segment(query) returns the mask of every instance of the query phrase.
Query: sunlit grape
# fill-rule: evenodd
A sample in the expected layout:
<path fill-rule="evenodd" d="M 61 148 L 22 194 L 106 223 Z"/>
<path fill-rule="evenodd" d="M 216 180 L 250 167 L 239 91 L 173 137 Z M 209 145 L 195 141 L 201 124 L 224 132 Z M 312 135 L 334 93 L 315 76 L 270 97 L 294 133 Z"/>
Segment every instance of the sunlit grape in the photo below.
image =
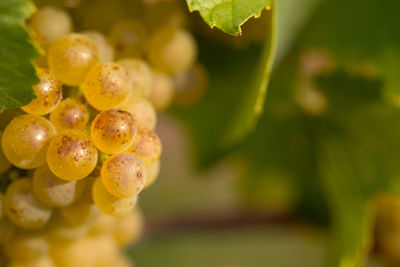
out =
<path fill-rule="evenodd" d="M 92 139 L 98 149 L 104 152 L 109 154 L 122 152 L 128 149 L 133 143 L 135 138 L 136 132 L 136 124 L 133 117 L 129 112 L 121 110 L 114 109 L 104 111 L 97 115 L 92 124 L 91 129 L 91 133 Z"/>
<path fill-rule="evenodd" d="M 84 130 L 89 120 L 89 114 L 88 110 L 84 104 L 75 99 L 71 98 L 66 99 L 61 101 L 57 107 L 54 111 L 50 113 L 50 120 L 54 127 L 59 131 L 74 129 L 79 129 Z"/>
<path fill-rule="evenodd" d="M 173 99 L 175 92 L 174 81 L 173 83 L 172 77 L 163 73 L 158 72 L 154 72 L 153 79 L 153 83 L 150 96 L 150 100 L 156 110 L 163 110 L 167 109 L 170 105 Z"/>
<path fill-rule="evenodd" d="M 83 85 L 83 92 L 89 104 L 98 110 L 105 110 L 113 108 L 122 103 L 126 100 L 131 92 L 131 86 L 127 77 L 127 73 L 123 67 L 118 64 L 112 63 L 97 63 L 86 75 Z"/>
<path fill-rule="evenodd" d="M 137 200 L 137 196 L 130 197 L 126 198 L 120 198 L 116 197 L 108 192 L 104 185 L 99 177 L 95 182 L 92 190 L 93 198 L 94 202 L 99 209 L 106 214 L 113 216 L 122 216 L 128 214 L 133 208 Z"/>
<path fill-rule="evenodd" d="M 146 62 L 140 59 L 130 58 L 125 58 L 118 61 L 117 63 L 124 67 L 128 75 L 128 79 L 131 84 L 132 88 L 132 95 L 138 97 L 142 97 L 147 98 L 150 96 L 150 92 L 152 87 L 152 78 L 153 80 L 152 72 L 150 68 Z"/>
<path fill-rule="evenodd" d="M 113 195 L 120 198 L 134 197 L 143 189 L 145 182 L 145 169 L 143 164 L 137 157 L 130 153 L 123 153 L 121 154 L 117 154 L 110 157 L 104 162 L 101 171 L 101 179 L 103 183 L 105 188 Z"/>
<path fill-rule="evenodd" d="M 89 175 L 94 169 L 97 163 L 98 155 L 97 150 L 90 138 L 85 132 L 77 130 L 69 130 L 71 131 L 66 131 L 54 138 L 50 144 L 47 153 L 47 162 L 50 169 L 57 177 L 66 180 L 79 180 Z"/>
<path fill-rule="evenodd" d="M 151 62 L 157 69 L 169 73 L 177 73 L 183 71 L 191 66 L 194 62 L 197 56 L 197 45 L 193 36 L 187 30 L 167 26 L 159 29 L 156 32 L 152 37 L 149 44 L 148 55 Z"/>
<path fill-rule="evenodd" d="M 146 188 L 153 184 L 158 177 L 160 170 L 160 160 L 158 160 L 150 166 L 146 168 L 146 179 L 145 188 Z"/>
<path fill-rule="evenodd" d="M 31 115 L 23 115 L 15 118 L 8 124 L 3 133 L 2 138 L 2 146 L 4 154 L 10 163 L 22 169 L 30 169 L 38 167 L 42 165 L 46 162 L 46 152 L 52 138 L 55 136 L 56 132 L 52 124 L 46 119 L 42 117 Z"/>
<path fill-rule="evenodd" d="M 143 216 L 139 210 L 135 208 L 124 216 L 117 219 L 114 225 L 113 235 L 117 242 L 119 246 L 125 247 L 134 242 L 139 238 L 143 230 L 144 226 L 144 220 Z"/>
<path fill-rule="evenodd" d="M 81 34 L 74 33 L 60 38 L 53 42 L 50 47 L 48 53 L 48 65 L 58 79 L 63 83 L 70 85 L 78 85 L 82 83 L 86 73 L 99 59 L 98 51 L 96 45 L 87 37 Z"/>
<path fill-rule="evenodd" d="M 153 164 L 160 158 L 162 151 L 162 145 L 160 140 L 157 134 L 150 130 L 144 129 L 138 129 L 134 144 L 128 151 L 129 152 L 137 156 L 143 163 L 146 167 L 150 167 Z"/>
<path fill-rule="evenodd" d="M 19 226 L 23 228 L 38 228 L 44 225 L 49 219 L 51 215 L 51 208 L 36 199 L 33 193 L 32 183 L 31 179 L 23 178 L 24 179 L 19 179 L 11 183 L 7 188 L 4 200 L 4 208 L 9 219 L 14 223 Z"/>
<path fill-rule="evenodd" d="M 100 62 L 109 62 L 113 61 L 114 57 L 114 49 L 110 43 L 107 40 L 100 32 L 91 31 L 87 31 L 83 33 L 83 34 L 92 40 L 97 47 L 98 49 Z"/>
<path fill-rule="evenodd" d="M 150 130 L 154 130 L 157 122 L 157 115 L 155 110 L 151 103 L 147 100 L 143 98 L 131 95 L 127 101 L 118 108 L 128 111 L 133 117 L 135 121 L 138 128 L 145 128 Z"/>
<path fill-rule="evenodd" d="M 204 95 L 206 91 L 208 84 L 208 75 L 203 65 L 197 64 L 191 68 L 181 73 L 179 73 L 174 76 L 175 86 L 176 92 L 174 101 L 177 105 L 187 107 L 196 104 Z"/>
<path fill-rule="evenodd" d="M 53 207 L 61 207 L 70 205 L 80 197 L 83 191 L 85 184 L 85 180 L 75 181 L 66 181 L 59 178 L 53 174 L 50 170 L 47 165 L 45 165 L 35 170 L 32 181 L 33 185 L 33 190 L 36 197 L 41 201 L 47 205 Z"/>

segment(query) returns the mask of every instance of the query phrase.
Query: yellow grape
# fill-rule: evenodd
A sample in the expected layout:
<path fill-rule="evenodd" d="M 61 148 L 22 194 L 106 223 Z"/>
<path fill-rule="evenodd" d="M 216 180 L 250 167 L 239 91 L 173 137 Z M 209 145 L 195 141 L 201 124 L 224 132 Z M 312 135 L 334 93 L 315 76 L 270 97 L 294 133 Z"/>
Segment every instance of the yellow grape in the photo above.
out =
<path fill-rule="evenodd" d="M 197 103 L 204 95 L 206 91 L 208 84 L 208 75 L 203 65 L 199 64 L 195 64 L 193 67 L 181 73 L 176 74 L 174 77 L 176 93 L 174 102 L 179 105 L 185 107 L 193 105 Z"/>
<path fill-rule="evenodd" d="M 116 197 L 108 192 L 104 186 L 101 179 L 99 177 L 95 182 L 93 186 L 92 191 L 93 200 L 97 207 L 104 213 L 111 216 L 121 216 L 125 215 L 131 211 L 135 205 L 137 200 L 137 196 L 130 197 L 126 198 L 120 198 Z"/>
<path fill-rule="evenodd" d="M 90 225 L 86 224 L 70 224 L 61 217 L 57 216 L 49 224 L 46 230 L 46 236 L 48 240 L 52 243 L 69 242 L 86 236 L 89 230 Z"/>
<path fill-rule="evenodd" d="M 197 56 L 197 45 L 193 36 L 187 31 L 183 29 L 167 26 L 157 30 L 150 40 L 148 55 L 151 62 L 156 68 L 164 72 L 172 74 L 181 72 L 189 68 L 194 63 Z"/>
<path fill-rule="evenodd" d="M 66 181 L 59 178 L 53 174 L 50 170 L 46 164 L 36 169 L 34 173 L 32 182 L 33 186 L 33 190 L 36 197 L 45 204 L 52 207 L 62 207 L 70 205 L 75 201 L 81 196 L 84 189 L 85 184 L 85 180 L 75 181 Z"/>
<path fill-rule="evenodd" d="M 132 115 L 128 112 L 123 110 L 115 109 L 111 109 L 102 112 L 98 114 L 92 123 L 91 130 L 91 136 L 94 143 L 98 149 L 105 153 L 111 154 L 115 153 L 119 153 L 124 151 L 131 147 L 134 141 L 136 134 L 136 124 Z"/>
<path fill-rule="evenodd" d="M 55 267 L 55 266 L 52 260 L 49 256 L 41 256 L 43 257 L 36 258 L 29 261 L 23 261 L 19 260 L 13 261 L 7 266 L 10 267 Z"/>
<path fill-rule="evenodd" d="M 117 219 L 114 225 L 113 235 L 116 241 L 119 246 L 124 247 L 129 245 L 137 241 L 143 231 L 144 225 L 144 220 L 143 216 L 139 210 L 135 208 L 130 212 L 124 216 Z"/>
<path fill-rule="evenodd" d="M 31 27 L 37 36 L 35 36 L 41 44 L 46 45 L 63 36 L 68 34 L 72 31 L 73 27 L 72 19 L 70 17 L 67 12 L 61 9 L 49 6 L 40 9 L 33 17 L 30 23 Z"/>
<path fill-rule="evenodd" d="M 47 69 L 41 68 L 37 68 L 37 75 L 40 79 L 40 83 L 34 86 L 34 92 L 37 97 L 32 100 L 28 105 L 21 107 L 24 111 L 30 114 L 37 115 L 43 115 L 47 114 L 55 109 L 57 105 L 60 101 L 62 97 L 62 88 L 61 84 L 53 74 Z"/>
<path fill-rule="evenodd" d="M 146 167 L 150 167 L 153 164 L 160 158 L 162 151 L 162 145 L 160 139 L 157 134 L 150 130 L 144 129 L 138 129 L 134 144 L 128 151 L 129 152 L 137 156 L 143 163 Z"/>
<path fill-rule="evenodd" d="M 158 160 L 150 166 L 146 168 L 146 179 L 145 188 L 146 188 L 153 184 L 158 177 L 159 176 L 160 168 L 160 160 Z"/>
<path fill-rule="evenodd" d="M 56 176 L 64 180 L 79 180 L 89 175 L 93 171 L 96 166 L 98 157 L 98 152 L 90 138 L 85 132 L 77 130 L 70 130 L 64 132 L 53 139 L 48 147 L 47 156 L 47 162 L 50 169 Z"/>
<path fill-rule="evenodd" d="M 100 62 L 112 62 L 114 58 L 114 49 L 110 43 L 107 40 L 100 32 L 92 31 L 87 31 L 83 33 L 83 34 L 92 40 L 97 47 L 98 49 Z"/>
<path fill-rule="evenodd" d="M 7 159 L 4 154 L 3 149 L 0 149 L 0 174 L 4 173 L 9 169 L 11 165 Z M 0 130 L 0 140 L 2 137 L 2 133 Z"/>
<path fill-rule="evenodd" d="M 132 267 L 134 266 L 129 258 L 122 253 L 121 253 L 111 262 L 110 266 L 117 267 Z"/>
<path fill-rule="evenodd" d="M 81 34 L 73 33 L 58 39 L 51 44 L 48 53 L 48 65 L 55 75 L 61 82 L 71 86 L 78 85 L 82 83 L 86 74 L 89 70 L 99 59 L 98 51 L 96 45 L 87 37 Z"/>
<path fill-rule="evenodd" d="M 124 153 L 120 154 L 117 154 L 110 157 L 104 162 L 101 171 L 101 179 L 105 188 L 113 195 L 119 198 L 124 198 L 133 197 L 137 195 L 143 188 L 145 183 L 145 169 L 143 163 L 134 155 L 130 153 Z"/>
<path fill-rule="evenodd" d="M 140 56 L 143 52 L 145 47 L 145 42 L 147 37 L 147 33 L 145 27 L 137 21 L 129 20 L 124 20 L 115 24 L 111 29 L 108 35 L 108 38 L 115 48 L 115 51 L 118 57 Z"/>
<path fill-rule="evenodd" d="M 44 256 L 48 253 L 49 249 L 49 245 L 44 236 L 39 234 L 29 233 L 19 233 L 10 240 L 7 243 L 3 244 L 3 250 L 8 258 L 12 260 L 28 261 Z"/>
<path fill-rule="evenodd" d="M 17 231 L 17 229 L 16 225 L 12 223 L 9 219 L 5 218 L 2 218 L 0 221 L 0 243 L 2 244 L 7 242 L 13 238 Z"/>
<path fill-rule="evenodd" d="M 154 72 L 153 79 L 153 85 L 151 90 L 150 99 L 151 102 L 155 108 L 155 109 L 160 111 L 167 109 L 170 105 L 174 97 L 175 91 L 174 83 L 172 77 L 163 73 L 158 72 Z"/>
<path fill-rule="evenodd" d="M 157 122 L 157 115 L 155 110 L 151 103 L 146 99 L 138 97 L 132 94 L 129 98 L 124 104 L 119 108 L 127 111 L 132 114 L 138 128 L 145 128 L 150 130 L 154 130 Z"/>
<path fill-rule="evenodd" d="M 90 228 L 89 235 L 94 235 L 111 233 L 113 231 L 114 225 L 118 217 L 112 216 L 101 212 L 99 215 L 92 224 Z"/>
<path fill-rule="evenodd" d="M 124 67 L 128 75 L 128 79 L 131 84 L 132 88 L 132 94 L 138 97 L 142 97 L 147 98 L 150 96 L 150 91 L 152 87 L 152 71 L 146 62 L 140 59 L 132 58 L 125 58 L 116 62 Z"/>
<path fill-rule="evenodd" d="M 9 219 L 18 226 L 25 228 L 38 228 L 44 225 L 49 219 L 51 215 L 51 208 L 37 200 L 33 194 L 32 183 L 31 179 L 27 178 L 23 178 L 15 181 L 10 184 L 7 189 L 4 199 L 4 208 Z"/>
<path fill-rule="evenodd" d="M 83 92 L 86 99 L 92 107 L 98 110 L 105 110 L 113 108 L 122 103 L 126 100 L 131 92 L 131 86 L 129 83 L 127 73 L 123 67 L 118 64 L 112 63 L 97 63 L 86 75 L 83 85 Z"/>
<path fill-rule="evenodd" d="M 55 136 L 56 132 L 52 124 L 46 119 L 40 116 L 28 115 L 23 115 L 15 118 L 8 124 L 3 133 L 2 138 L 2 146 L 4 154 L 10 163 L 22 169 L 32 169 L 43 165 L 46 161 L 46 152 L 52 138 Z"/>
<path fill-rule="evenodd" d="M 79 129 L 84 130 L 89 120 L 89 114 L 88 110 L 84 104 L 75 99 L 71 98 L 66 99 L 61 101 L 54 111 L 50 113 L 50 120 L 54 127 L 59 131 L 74 129 Z"/>

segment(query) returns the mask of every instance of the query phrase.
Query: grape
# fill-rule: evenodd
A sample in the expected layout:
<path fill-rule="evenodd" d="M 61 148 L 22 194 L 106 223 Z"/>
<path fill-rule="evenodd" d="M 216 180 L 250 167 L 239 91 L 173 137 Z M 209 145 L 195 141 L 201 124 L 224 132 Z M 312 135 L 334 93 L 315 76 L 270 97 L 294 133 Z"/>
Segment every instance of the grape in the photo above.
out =
<path fill-rule="evenodd" d="M 47 237 L 50 242 L 58 243 L 61 242 L 67 242 L 71 241 L 76 240 L 85 236 L 88 232 L 89 228 L 89 224 L 70 224 L 61 217 L 58 216 L 52 221 L 50 226 L 47 230 Z"/>
<path fill-rule="evenodd" d="M 114 227 L 114 225 L 118 217 L 112 216 L 104 213 L 100 213 L 99 215 L 93 223 L 90 228 L 89 235 L 95 235 L 107 233 L 111 233 Z"/>
<path fill-rule="evenodd" d="M 28 105 L 21 107 L 24 111 L 30 114 L 37 115 L 43 115 L 47 114 L 55 109 L 57 105 L 60 101 L 62 97 L 62 88 L 61 84 L 53 74 L 47 69 L 39 68 L 37 70 L 37 74 L 40 79 L 40 83 L 34 86 L 34 91 L 37 97 L 32 100 Z"/>
<path fill-rule="evenodd" d="M 2 174 L 6 172 L 10 167 L 11 165 L 5 156 L 2 149 L 0 149 L 0 174 Z M 0 130 L 0 140 L 2 137 L 2 133 Z"/>
<path fill-rule="evenodd" d="M 61 207 L 70 205 L 80 197 L 83 191 L 85 184 L 85 180 L 75 181 L 67 181 L 60 179 L 51 172 L 47 165 L 45 165 L 35 170 L 32 181 L 33 187 L 33 191 L 36 197 L 45 204 L 52 207 Z"/>
<path fill-rule="evenodd" d="M 85 132 L 77 130 L 70 130 L 64 132 L 53 139 L 50 144 L 47 153 L 47 162 L 50 169 L 56 176 L 64 180 L 79 180 L 89 175 L 94 169 L 97 163 L 98 155 L 96 148 L 90 138 Z"/>
<path fill-rule="evenodd" d="M 156 110 L 164 110 L 169 107 L 173 99 L 175 91 L 175 89 L 173 81 L 171 77 L 165 74 L 159 72 L 155 72 L 153 78 L 153 85 L 151 91 L 150 99 L 152 103 Z"/>
<path fill-rule="evenodd" d="M 78 85 L 82 83 L 86 74 L 93 65 L 97 62 L 99 57 L 96 45 L 87 37 L 81 34 L 73 33 L 58 39 L 51 44 L 48 53 L 48 65 L 58 79 L 63 83 L 70 85 Z"/>
<path fill-rule="evenodd" d="M 55 266 L 51 258 L 47 256 L 41 256 L 43 257 L 36 258 L 32 260 L 28 261 L 23 261 L 19 260 L 13 261 L 7 266 L 10 267 L 55 267 Z"/>
<path fill-rule="evenodd" d="M 0 243 L 2 244 L 7 242 L 13 238 L 17 230 L 15 225 L 6 218 L 2 218 L 0 221 Z"/>
<path fill-rule="evenodd" d="M 50 113 L 50 120 L 56 129 L 59 131 L 74 129 L 84 130 L 89 120 L 89 113 L 85 105 L 75 99 L 71 98 L 66 99 L 61 101 L 57 107 L 54 111 Z"/>
<path fill-rule="evenodd" d="M 120 106 L 120 109 L 128 111 L 133 117 L 135 121 L 138 128 L 145 128 L 150 130 L 154 130 L 157 120 L 157 115 L 155 110 L 151 103 L 147 99 L 137 97 L 132 94 L 128 100 L 124 104 Z"/>
<path fill-rule="evenodd" d="M 22 169 L 32 169 L 43 165 L 46 161 L 46 152 L 52 138 L 55 136 L 56 132 L 52 124 L 46 119 L 42 117 L 31 115 L 23 115 L 15 118 L 8 124 L 3 133 L 2 140 L 2 146 L 4 154 L 10 163 Z"/>
<path fill-rule="evenodd" d="M 86 75 L 83 85 L 83 92 L 89 104 L 98 110 L 105 110 L 113 108 L 125 101 L 131 92 L 131 86 L 129 83 L 127 73 L 123 67 L 118 64 L 112 63 L 97 63 Z"/>
<path fill-rule="evenodd" d="M 175 103 L 179 105 L 184 107 L 191 106 L 198 102 L 204 95 L 206 91 L 208 84 L 208 75 L 203 65 L 197 64 L 191 68 L 181 73 L 176 74 L 174 77 L 176 91 L 175 96 Z"/>
<path fill-rule="evenodd" d="M 197 45 L 193 36 L 186 30 L 168 26 L 159 29 L 152 37 L 150 41 L 148 55 L 151 62 L 157 69 L 167 73 L 176 73 L 181 72 L 189 68 L 194 62 L 197 56 Z"/>
<path fill-rule="evenodd" d="M 95 182 L 93 186 L 92 193 L 94 202 L 99 209 L 106 214 L 112 216 L 122 216 L 126 214 L 131 211 L 136 203 L 137 199 L 136 195 L 132 197 L 124 198 L 119 198 L 114 196 L 107 191 L 99 177 Z"/>
<path fill-rule="evenodd" d="M 57 8 L 48 6 L 40 9 L 31 20 L 30 25 L 34 31 L 37 35 L 37 39 L 41 44 L 46 45 L 65 35 L 69 34 L 72 31 L 73 25 L 72 21 L 69 15 L 64 10 Z"/>
<path fill-rule="evenodd" d="M 114 57 L 114 49 L 112 46 L 102 34 L 98 32 L 92 31 L 87 31 L 83 33 L 83 34 L 92 40 L 95 45 L 97 46 L 99 54 L 99 58 L 100 62 L 109 62 L 113 61 Z"/>
<path fill-rule="evenodd" d="M 160 158 L 162 151 L 162 147 L 161 142 L 157 134 L 156 134 L 150 130 L 144 129 L 139 129 L 133 145 L 128 151 L 133 154 L 137 156 L 143 163 L 146 167 L 150 167 L 154 163 Z"/>
<path fill-rule="evenodd" d="M 130 58 L 126 58 L 118 61 L 117 63 L 124 67 L 128 75 L 128 79 L 131 84 L 132 88 L 132 95 L 140 97 L 148 98 L 150 95 L 150 91 L 152 87 L 152 72 L 150 68 L 144 60 L 138 59 Z"/>
<path fill-rule="evenodd" d="M 32 183 L 31 179 L 26 178 L 22 178 L 15 181 L 10 184 L 7 189 L 4 199 L 4 208 L 6 212 L 8 217 L 12 222 L 21 227 L 30 229 L 33 228 L 38 228 L 44 225 L 49 219 L 51 215 L 51 208 L 43 204 L 38 200 L 37 200 L 33 194 Z"/>
<path fill-rule="evenodd" d="M 146 30 L 144 26 L 138 22 L 131 20 L 124 20 L 115 24 L 111 29 L 108 35 L 108 38 L 115 48 L 116 54 L 120 57 L 139 56 L 143 53 L 147 36 Z"/>
<path fill-rule="evenodd" d="M 117 267 L 132 267 L 134 266 L 129 258 L 122 253 L 116 257 L 112 262 L 110 266 Z"/>
<path fill-rule="evenodd" d="M 153 184 L 158 177 L 160 170 L 160 160 L 157 160 L 156 162 L 151 165 L 151 166 L 146 168 L 146 179 L 145 188 L 146 188 Z"/>
<path fill-rule="evenodd" d="M 123 153 L 121 154 L 117 154 L 110 157 L 104 162 L 101 171 L 101 179 L 104 185 L 108 192 L 115 196 L 119 198 L 124 198 L 133 197 L 137 195 L 143 188 L 145 183 L 145 169 L 143 164 L 137 157 L 130 153 Z"/>
<path fill-rule="evenodd" d="M 137 240 L 142 232 L 144 227 L 144 221 L 143 216 L 138 209 L 134 209 L 123 217 L 118 218 L 114 226 L 113 235 L 116 240 L 117 244 L 122 247 L 128 246 Z"/>
<path fill-rule="evenodd" d="M 128 149 L 133 143 L 135 138 L 136 132 L 136 124 L 133 117 L 129 112 L 121 110 L 114 109 L 104 111 L 97 115 L 92 123 L 91 132 L 91 136 L 94 143 L 98 149 L 105 153 L 109 153 L 109 154 L 122 152 Z"/>
<path fill-rule="evenodd" d="M 49 250 L 49 246 L 47 242 L 44 237 L 39 234 L 36 234 L 20 233 L 3 245 L 3 250 L 8 258 L 12 260 L 29 261 L 38 258 L 47 254 Z"/>

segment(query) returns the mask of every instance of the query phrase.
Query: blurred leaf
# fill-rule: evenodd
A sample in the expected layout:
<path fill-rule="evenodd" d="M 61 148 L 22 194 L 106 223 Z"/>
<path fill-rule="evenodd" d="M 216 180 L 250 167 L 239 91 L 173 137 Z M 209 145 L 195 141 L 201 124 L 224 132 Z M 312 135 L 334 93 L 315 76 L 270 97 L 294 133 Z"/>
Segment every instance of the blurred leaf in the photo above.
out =
<path fill-rule="evenodd" d="M 271 7 L 272 0 L 187 0 L 190 11 L 199 11 L 200 14 L 210 27 L 216 27 L 228 34 L 237 35 L 241 33 L 241 25 L 247 21 L 250 17 L 260 17 L 262 9 Z"/>
<path fill-rule="evenodd" d="M 11 108 L 19 107 L 28 103 L 35 97 L 33 90 L 33 86 L 39 82 L 35 74 L 35 70 L 32 63 L 33 59 L 38 57 L 38 52 L 30 41 L 28 33 L 24 25 L 25 22 L 34 11 L 34 7 L 31 1 L 27 0 L 2 0 L 0 3 L 0 92 L 0 111 Z"/>

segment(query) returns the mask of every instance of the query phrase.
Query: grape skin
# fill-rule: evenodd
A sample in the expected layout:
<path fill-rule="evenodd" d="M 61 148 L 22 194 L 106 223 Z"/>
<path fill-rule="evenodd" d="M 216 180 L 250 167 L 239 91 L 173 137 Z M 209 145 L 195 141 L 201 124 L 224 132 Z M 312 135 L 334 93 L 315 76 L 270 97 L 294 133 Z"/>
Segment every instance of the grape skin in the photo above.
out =
<path fill-rule="evenodd" d="M 31 179 L 23 178 L 24 179 L 19 179 L 11 183 L 7 188 L 4 200 L 4 207 L 6 211 L 8 218 L 14 223 L 18 226 L 29 229 L 38 228 L 44 225 L 49 219 L 51 215 L 51 208 L 43 204 L 38 200 L 37 200 L 33 194 L 32 183 Z"/>
<path fill-rule="evenodd" d="M 104 110 L 111 109 L 123 103 L 129 96 L 131 92 L 131 86 L 129 83 L 127 73 L 123 67 L 118 64 L 112 63 L 98 63 L 88 72 L 82 85 L 84 96 L 91 106 L 98 110 Z"/>
<path fill-rule="evenodd" d="M 54 110 L 60 101 L 62 97 L 62 89 L 61 84 L 53 74 L 47 69 L 41 68 L 37 69 L 37 75 L 40 79 L 40 83 L 34 86 L 34 91 L 37 97 L 31 100 L 29 104 L 20 108 L 29 114 L 38 115 L 44 115 L 49 113 Z"/>
<path fill-rule="evenodd" d="M 61 131 L 73 129 L 78 129 L 82 130 L 86 127 L 89 120 L 89 114 L 88 110 L 84 104 L 75 99 L 71 98 L 66 99 L 61 101 L 54 111 L 50 113 L 50 120 L 54 126 L 58 131 Z"/>
<path fill-rule="evenodd" d="M 82 33 L 84 34 L 84 35 L 91 39 L 96 46 L 97 46 L 99 54 L 99 61 L 102 62 L 112 62 L 114 58 L 114 49 L 104 36 L 104 35 L 99 32 L 93 31 L 87 31 Z"/>
<path fill-rule="evenodd" d="M 15 118 L 8 124 L 3 133 L 2 138 L 2 146 L 4 154 L 10 163 L 22 169 L 32 169 L 43 165 L 46 161 L 46 152 L 52 138 L 55 136 L 56 132 L 52 124 L 46 119 L 42 117 L 31 115 L 23 115 Z"/>
<path fill-rule="evenodd" d="M 3 149 L 0 149 L 0 174 L 2 174 L 4 173 L 9 169 L 11 165 L 4 154 Z M 2 132 L 0 130 L 0 141 L 2 137 Z"/>
<path fill-rule="evenodd" d="M 86 74 L 89 70 L 99 59 L 98 50 L 94 43 L 87 37 L 81 34 L 73 33 L 58 39 L 51 44 L 48 53 L 48 65 L 55 75 L 61 82 L 72 86 L 80 85 L 83 81 Z"/>
<path fill-rule="evenodd" d="M 47 153 L 47 160 L 49 168 L 55 175 L 61 179 L 70 181 L 73 180 L 79 180 L 89 175 L 94 169 L 97 163 L 98 155 L 96 148 L 90 138 L 85 132 L 77 130 L 71 130 L 64 132 L 53 139 L 50 144 Z"/>
<path fill-rule="evenodd" d="M 49 246 L 46 240 L 43 235 L 38 234 L 24 233 L 19 233 L 12 239 L 7 242 L 8 243 L 3 244 L 3 250 L 8 258 L 12 260 L 25 261 L 29 261 L 38 258 L 47 254 L 49 250 Z"/>
<path fill-rule="evenodd" d="M 160 169 L 160 160 L 157 160 L 156 162 L 151 165 L 151 166 L 146 168 L 146 179 L 145 188 L 149 187 L 150 186 L 155 182 L 159 175 Z"/>
<path fill-rule="evenodd" d="M 149 130 L 145 129 L 138 129 L 137 136 L 133 145 L 128 151 L 129 152 L 137 156 L 143 163 L 146 167 L 150 167 L 153 164 L 160 158 L 162 151 L 162 147 L 161 142 L 157 134 Z"/>
<path fill-rule="evenodd" d="M 143 188 L 145 183 L 145 169 L 143 163 L 134 155 L 130 153 L 120 153 L 122 154 L 117 154 L 110 157 L 104 162 L 101 171 L 101 179 L 107 191 L 116 197 L 121 198 L 135 197 Z"/>
<path fill-rule="evenodd" d="M 36 197 L 45 204 L 52 207 L 62 207 L 70 205 L 80 197 L 84 189 L 85 184 L 85 180 L 75 181 L 66 181 L 59 178 L 53 174 L 50 170 L 46 164 L 44 166 L 37 168 L 34 173 L 32 182 L 33 186 L 33 190 Z"/>
<path fill-rule="evenodd" d="M 92 191 L 93 200 L 97 207 L 104 213 L 111 216 L 121 216 L 125 215 L 131 211 L 135 205 L 137 200 L 137 196 L 130 197 L 126 198 L 119 198 L 114 196 L 107 191 L 99 177 L 95 182 L 93 186 Z"/>
<path fill-rule="evenodd" d="M 138 128 L 145 128 L 150 130 L 154 130 L 157 122 L 157 115 L 155 110 L 151 103 L 147 100 L 143 98 L 137 97 L 132 94 L 129 99 L 129 100 L 119 107 L 120 109 L 128 111 L 133 117 L 135 121 Z"/>
<path fill-rule="evenodd" d="M 170 105 L 174 97 L 175 91 L 174 83 L 172 77 L 163 73 L 159 72 L 154 72 L 153 79 L 153 85 L 151 90 L 150 99 L 151 102 L 157 111 L 161 111 L 167 109 Z"/>
<path fill-rule="evenodd" d="M 144 220 L 143 216 L 139 210 L 135 208 L 123 217 L 118 218 L 114 224 L 113 235 L 118 245 L 122 247 L 125 247 L 139 239 L 140 235 L 143 231 L 144 225 Z"/>

